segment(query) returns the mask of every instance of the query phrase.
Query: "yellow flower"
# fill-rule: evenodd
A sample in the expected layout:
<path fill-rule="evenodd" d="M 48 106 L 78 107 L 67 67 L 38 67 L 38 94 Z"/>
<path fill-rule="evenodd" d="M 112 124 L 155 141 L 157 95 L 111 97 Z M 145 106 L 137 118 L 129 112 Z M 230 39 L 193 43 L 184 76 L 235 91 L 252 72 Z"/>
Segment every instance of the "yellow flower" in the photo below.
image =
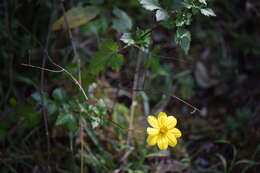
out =
<path fill-rule="evenodd" d="M 167 114 L 163 112 L 160 112 L 157 120 L 155 116 L 148 116 L 147 120 L 148 122 L 152 127 L 148 127 L 147 130 L 148 135 L 147 140 L 148 145 L 152 146 L 156 144 L 157 144 L 160 150 L 166 150 L 168 147 L 168 145 L 172 147 L 174 147 L 177 143 L 177 138 L 181 137 L 181 131 L 175 127 L 177 123 L 177 121 L 175 117 L 173 116 L 167 116 Z"/>

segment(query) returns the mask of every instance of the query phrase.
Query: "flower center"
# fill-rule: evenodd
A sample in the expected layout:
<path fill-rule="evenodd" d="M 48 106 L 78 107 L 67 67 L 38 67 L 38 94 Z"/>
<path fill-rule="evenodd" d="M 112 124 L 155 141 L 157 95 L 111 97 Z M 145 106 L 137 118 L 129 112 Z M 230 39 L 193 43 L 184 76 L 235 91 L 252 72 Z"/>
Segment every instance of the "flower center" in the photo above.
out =
<path fill-rule="evenodd" d="M 160 133 L 164 133 L 163 134 L 167 132 L 168 130 L 168 128 L 164 126 L 163 125 L 160 129 Z"/>

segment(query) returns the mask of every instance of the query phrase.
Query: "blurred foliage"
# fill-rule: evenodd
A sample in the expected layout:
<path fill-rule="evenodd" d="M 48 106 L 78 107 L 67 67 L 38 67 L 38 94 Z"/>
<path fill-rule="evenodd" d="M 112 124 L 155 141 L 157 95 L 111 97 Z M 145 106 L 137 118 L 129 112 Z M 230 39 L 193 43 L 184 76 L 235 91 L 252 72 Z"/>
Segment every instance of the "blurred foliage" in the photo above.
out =
<path fill-rule="evenodd" d="M 124 1 L 108 0 L 75 0 L 61 1 L 37 0 L 33 1 L 3 0 L 0 4 L 0 66 L 1 70 L 0 93 L 0 172 L 80 172 L 83 157 L 84 172 L 127 172 L 131 173 L 152 172 L 191 172 L 258 172 L 260 168 L 260 146 L 259 90 L 260 62 L 260 42 L 259 31 L 260 2 L 251 0 L 217 0 L 128 0 Z M 176 147 L 163 152 L 154 147 L 148 147 L 145 142 L 146 116 L 162 110 L 179 118 L 179 124 L 184 136 Z M 134 130 L 132 140 L 128 142 L 129 128 L 134 80 L 137 80 L 137 105 L 134 111 Z M 53 62 L 63 67 L 80 82 L 88 97 L 87 101 L 69 75 L 57 67 Z M 176 100 L 173 96 L 180 98 L 199 108 L 194 114 L 188 105 Z M 56 71 L 52 72 L 21 65 L 28 64 Z M 75 43 L 76 56 L 71 42 Z M 68 26 L 71 30 L 71 36 L 68 32 Z M 64 15 L 63 8 L 67 11 Z"/>

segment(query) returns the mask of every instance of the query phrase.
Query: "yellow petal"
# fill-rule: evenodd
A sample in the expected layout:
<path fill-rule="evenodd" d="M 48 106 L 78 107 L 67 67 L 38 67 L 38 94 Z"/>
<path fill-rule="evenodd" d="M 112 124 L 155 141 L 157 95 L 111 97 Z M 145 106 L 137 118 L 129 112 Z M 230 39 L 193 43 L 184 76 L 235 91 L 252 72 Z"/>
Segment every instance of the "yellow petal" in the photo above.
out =
<path fill-rule="evenodd" d="M 150 125 L 155 128 L 159 128 L 158 121 L 156 118 L 157 117 L 152 116 L 148 116 L 147 120 Z"/>
<path fill-rule="evenodd" d="M 168 116 L 166 122 L 167 120 L 166 127 L 169 129 L 171 129 L 175 127 L 177 123 L 177 119 L 173 116 Z"/>
<path fill-rule="evenodd" d="M 167 120 L 167 114 L 164 112 L 160 112 L 158 116 L 158 121 L 159 127 L 166 126 Z"/>
<path fill-rule="evenodd" d="M 169 132 L 166 134 L 168 139 L 168 144 L 172 147 L 174 147 L 177 143 L 177 142 L 176 138 L 174 134 L 170 132 Z"/>
<path fill-rule="evenodd" d="M 157 135 L 159 133 L 159 129 L 153 128 L 148 127 L 147 130 L 148 135 Z"/>
<path fill-rule="evenodd" d="M 182 136 L 181 131 L 179 129 L 175 128 L 171 129 L 167 132 L 174 134 L 176 138 L 178 138 Z"/>
<path fill-rule="evenodd" d="M 156 135 L 148 135 L 147 140 L 148 145 L 151 146 L 155 145 L 157 142 L 158 136 Z"/>
<path fill-rule="evenodd" d="M 160 150 L 166 150 L 168 147 L 168 139 L 166 135 L 159 135 L 157 140 L 157 144 Z"/>

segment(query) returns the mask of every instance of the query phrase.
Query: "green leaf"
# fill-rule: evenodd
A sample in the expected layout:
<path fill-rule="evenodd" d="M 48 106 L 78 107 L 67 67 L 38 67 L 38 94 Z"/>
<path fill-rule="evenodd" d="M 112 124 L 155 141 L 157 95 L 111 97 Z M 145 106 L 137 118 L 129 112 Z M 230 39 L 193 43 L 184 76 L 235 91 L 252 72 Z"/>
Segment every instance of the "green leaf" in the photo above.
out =
<path fill-rule="evenodd" d="M 101 114 L 106 114 L 107 110 L 107 106 L 103 99 L 99 99 L 97 103 L 97 105 L 98 109 Z"/>
<path fill-rule="evenodd" d="M 68 24 L 69 28 L 74 28 L 87 23 L 98 15 L 99 13 L 100 12 L 98 8 L 90 6 L 86 7 L 83 7 L 73 8 L 67 11 L 66 13 L 66 17 Z M 65 22 L 64 20 L 64 16 L 61 16 L 52 26 L 52 30 L 58 30 L 66 28 Z"/>
<path fill-rule="evenodd" d="M 207 5 L 207 4 L 206 0 L 199 0 L 200 3 Z"/>
<path fill-rule="evenodd" d="M 114 8 L 113 10 L 113 14 L 117 17 L 112 20 L 113 24 L 113 26 L 112 27 L 119 32 L 121 32 L 121 33 L 129 31 L 131 29 L 133 24 L 132 25 L 132 20 L 127 14 L 127 13 L 122 10 L 118 9 L 119 8 Z"/>
<path fill-rule="evenodd" d="M 56 100 L 62 102 L 64 102 L 66 97 L 65 91 L 60 88 L 56 88 L 56 90 L 55 88 L 52 94 L 52 97 Z"/>
<path fill-rule="evenodd" d="M 123 63 L 123 57 L 121 54 L 117 53 L 118 49 L 118 45 L 114 42 L 109 40 L 103 40 L 101 43 L 101 45 L 99 51 L 94 54 L 90 61 L 89 68 L 90 72 L 94 75 L 96 75 L 98 74 L 105 69 L 105 68 L 110 67 L 113 69 L 118 71 Z"/>
<path fill-rule="evenodd" d="M 142 4 L 143 8 L 144 8 L 151 11 L 158 9 L 161 9 L 160 5 L 158 1 L 159 0 L 140 0 L 138 1 Z"/>
<path fill-rule="evenodd" d="M 212 9 L 210 8 L 203 8 L 205 9 L 200 9 L 200 11 L 203 15 L 208 16 L 216 16 L 216 15 Z"/>
<path fill-rule="evenodd" d="M 63 113 L 59 115 L 55 123 L 55 125 L 63 125 L 69 123 L 70 123 L 70 122 L 75 120 L 74 116 L 70 113 Z"/>
<path fill-rule="evenodd" d="M 100 16 L 100 17 L 88 23 L 81 26 L 80 29 L 87 35 L 97 34 L 102 33 L 106 31 L 108 27 L 108 21 L 107 16 L 103 15 Z"/>
<path fill-rule="evenodd" d="M 156 10 L 156 21 L 160 21 L 165 20 L 169 18 L 169 16 L 167 12 L 167 11 L 162 8 L 161 7 L 158 1 L 159 0 L 140 0 L 138 1 L 142 4 L 143 8 L 144 8 L 151 11 Z"/>
<path fill-rule="evenodd" d="M 192 14 L 191 13 L 187 13 L 179 12 L 178 14 L 177 12 L 176 21 L 176 26 L 181 27 L 179 26 L 190 25 L 191 21 Z"/>
<path fill-rule="evenodd" d="M 145 52 L 147 52 L 147 48 L 148 48 L 151 42 L 150 33 L 150 31 L 148 30 L 143 30 L 137 29 L 137 31 L 133 34 L 128 33 L 124 33 L 120 39 L 122 41 L 126 44 L 129 45 L 135 45 L 139 48 Z"/>
<path fill-rule="evenodd" d="M 58 109 L 56 103 L 54 101 L 50 101 L 52 102 L 49 102 L 47 106 L 47 110 L 48 116 L 50 116 L 54 114 Z"/>
<path fill-rule="evenodd" d="M 160 21 L 165 20 L 169 18 L 169 16 L 166 10 L 162 9 L 158 9 L 156 12 L 156 21 Z"/>
<path fill-rule="evenodd" d="M 37 101 L 39 104 L 41 100 L 41 96 L 40 93 L 36 92 L 32 94 L 31 97 L 36 101 Z"/>
<path fill-rule="evenodd" d="M 133 39 L 131 34 L 129 33 L 125 33 L 121 36 L 120 40 L 126 44 L 129 45 L 134 45 L 135 44 L 135 40 Z"/>
<path fill-rule="evenodd" d="M 203 1 L 205 0 L 184 0 L 183 4 L 185 8 L 190 9 L 192 8 L 193 10 L 196 9 L 200 9 L 204 6 L 205 6 L 204 2 Z"/>
<path fill-rule="evenodd" d="M 113 70 L 118 71 L 119 71 L 124 61 L 123 55 L 119 54 L 114 54 L 114 55 L 110 57 L 109 64 L 109 65 Z"/>
<path fill-rule="evenodd" d="M 147 48 L 148 48 L 151 42 L 151 39 L 149 30 L 143 30 L 137 29 L 136 33 L 135 34 L 135 40 L 136 46 L 137 44 L 139 48 L 140 46 L 141 50 L 143 50 L 145 52 L 147 52 Z"/>
<path fill-rule="evenodd" d="M 93 129 L 99 126 L 101 122 L 101 119 L 99 117 L 95 116 L 90 116 L 91 120 L 91 125 Z"/>
<path fill-rule="evenodd" d="M 36 92 L 31 95 L 31 97 L 38 103 L 36 104 L 41 104 L 41 94 L 38 92 Z M 46 93 L 43 93 L 43 103 L 45 107 L 48 103 L 48 97 Z"/>
<path fill-rule="evenodd" d="M 180 28 L 178 29 L 177 29 L 175 37 L 175 43 L 179 45 L 184 51 L 187 54 L 190 47 L 191 37 L 191 35 L 189 31 L 185 29 Z"/>

